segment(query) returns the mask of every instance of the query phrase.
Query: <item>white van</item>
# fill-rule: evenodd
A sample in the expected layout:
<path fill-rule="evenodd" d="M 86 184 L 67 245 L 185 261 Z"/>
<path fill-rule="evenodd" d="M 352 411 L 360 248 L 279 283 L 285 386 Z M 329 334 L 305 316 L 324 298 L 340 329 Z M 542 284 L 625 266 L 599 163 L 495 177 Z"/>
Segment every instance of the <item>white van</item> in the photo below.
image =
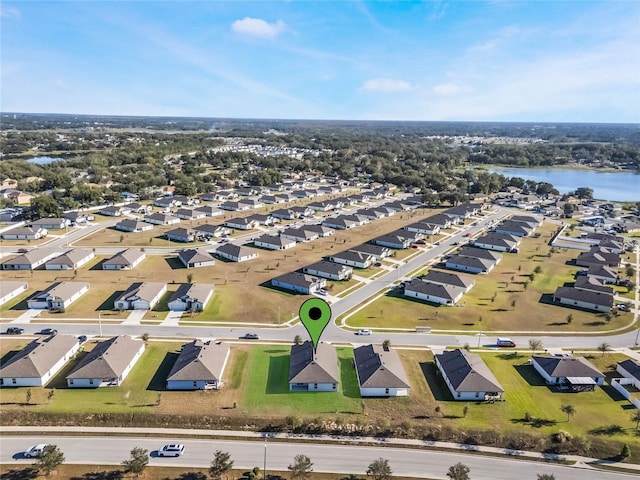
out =
<path fill-rule="evenodd" d="M 39 457 L 43 454 L 44 450 L 47 445 L 47 444 L 42 443 L 44 444 L 38 444 L 31 447 L 24 452 L 24 456 L 27 458 Z"/>
<path fill-rule="evenodd" d="M 515 343 L 512 339 L 508 338 L 498 338 L 497 341 L 497 346 L 500 347 L 516 347 Z"/>

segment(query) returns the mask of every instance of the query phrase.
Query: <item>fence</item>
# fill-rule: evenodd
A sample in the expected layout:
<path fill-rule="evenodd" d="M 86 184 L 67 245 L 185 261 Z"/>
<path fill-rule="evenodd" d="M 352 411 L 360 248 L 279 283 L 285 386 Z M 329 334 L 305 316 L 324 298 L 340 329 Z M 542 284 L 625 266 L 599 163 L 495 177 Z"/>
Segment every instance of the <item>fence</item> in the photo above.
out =
<path fill-rule="evenodd" d="M 623 385 L 633 385 L 635 380 L 628 378 L 614 378 L 611 382 L 611 384 L 615 390 L 619 392 L 624 398 L 628 400 L 638 409 L 640 409 L 640 398 L 631 398 L 631 393 Z"/>

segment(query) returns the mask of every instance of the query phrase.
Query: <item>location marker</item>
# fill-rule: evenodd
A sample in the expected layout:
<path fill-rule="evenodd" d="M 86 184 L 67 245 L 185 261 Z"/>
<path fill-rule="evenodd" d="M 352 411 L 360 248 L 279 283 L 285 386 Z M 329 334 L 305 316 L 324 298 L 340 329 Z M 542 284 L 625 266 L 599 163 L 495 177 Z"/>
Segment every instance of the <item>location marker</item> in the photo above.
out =
<path fill-rule="evenodd" d="M 314 351 L 316 351 L 321 336 L 324 330 L 331 320 L 331 308 L 327 302 L 318 298 L 312 298 L 305 301 L 301 306 L 299 312 L 299 318 L 306 329 L 313 343 Z"/>

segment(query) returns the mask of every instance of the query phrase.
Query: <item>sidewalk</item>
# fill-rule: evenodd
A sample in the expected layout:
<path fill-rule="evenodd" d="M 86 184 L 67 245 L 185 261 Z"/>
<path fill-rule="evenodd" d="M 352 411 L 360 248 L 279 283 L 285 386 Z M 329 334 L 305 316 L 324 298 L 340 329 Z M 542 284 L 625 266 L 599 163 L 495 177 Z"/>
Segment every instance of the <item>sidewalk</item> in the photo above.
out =
<path fill-rule="evenodd" d="M 640 464 L 630 464 L 575 455 L 560 455 L 485 446 L 461 444 L 449 442 L 427 441 L 415 439 L 389 438 L 355 436 L 291 434 L 287 433 L 273 433 L 269 432 L 269 440 L 294 441 L 306 440 L 326 443 L 351 444 L 373 444 L 377 446 L 396 446 L 412 448 L 425 448 L 457 450 L 467 453 L 480 452 L 526 459 L 537 459 L 547 461 L 567 461 L 576 463 L 571 467 L 593 469 L 589 463 L 604 464 L 636 471 L 640 474 Z M 109 427 L 39 426 L 1 426 L 0 431 L 2 435 L 13 434 L 34 434 L 38 433 L 71 434 L 82 434 L 143 435 L 172 436 L 209 437 L 251 440 L 262 440 L 266 434 L 262 432 L 192 429 L 166 428 L 141 428 L 133 427 L 113 428 Z"/>

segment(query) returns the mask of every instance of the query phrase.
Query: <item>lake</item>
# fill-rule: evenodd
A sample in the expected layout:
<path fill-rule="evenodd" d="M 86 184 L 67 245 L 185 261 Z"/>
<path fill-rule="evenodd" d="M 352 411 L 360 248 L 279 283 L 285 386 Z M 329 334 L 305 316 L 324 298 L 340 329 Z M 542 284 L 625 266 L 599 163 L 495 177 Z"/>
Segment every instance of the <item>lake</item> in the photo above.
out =
<path fill-rule="evenodd" d="M 594 198 L 602 200 L 615 201 L 640 201 L 640 174 L 633 172 L 602 172 L 585 169 L 570 169 L 542 168 L 538 169 L 518 168 L 492 168 L 490 172 L 498 173 L 508 177 L 517 177 L 538 182 L 546 182 L 551 184 L 562 194 L 571 192 L 580 187 L 588 187 L 594 190 Z"/>
<path fill-rule="evenodd" d="M 55 161 L 64 160 L 63 158 L 56 157 L 42 156 L 38 156 L 36 157 L 32 157 L 26 160 L 30 163 L 38 164 L 40 165 L 44 165 L 49 164 Z"/>

